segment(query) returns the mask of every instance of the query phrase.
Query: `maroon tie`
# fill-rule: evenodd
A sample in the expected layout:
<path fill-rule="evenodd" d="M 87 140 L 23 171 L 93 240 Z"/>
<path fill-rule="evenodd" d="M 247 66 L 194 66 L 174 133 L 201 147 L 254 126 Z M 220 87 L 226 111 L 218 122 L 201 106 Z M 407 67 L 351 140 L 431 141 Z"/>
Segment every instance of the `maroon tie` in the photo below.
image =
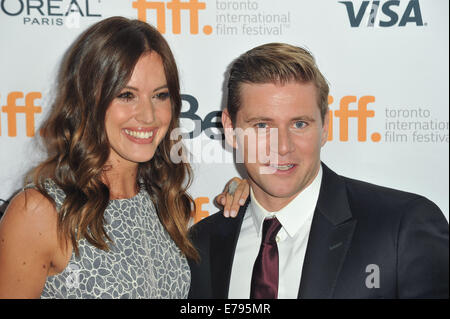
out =
<path fill-rule="evenodd" d="M 281 227 L 280 222 L 275 218 L 265 219 L 263 225 L 262 240 L 258 256 L 255 262 L 252 276 L 250 298 L 253 299 L 276 299 L 278 294 L 279 261 L 277 244 L 275 238 Z"/>

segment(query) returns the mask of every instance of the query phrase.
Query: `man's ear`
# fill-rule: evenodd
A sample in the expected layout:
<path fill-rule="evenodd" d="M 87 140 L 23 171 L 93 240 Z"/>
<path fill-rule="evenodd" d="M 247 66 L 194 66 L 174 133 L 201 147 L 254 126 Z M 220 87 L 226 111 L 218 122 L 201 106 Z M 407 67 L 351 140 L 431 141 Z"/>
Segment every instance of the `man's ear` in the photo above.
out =
<path fill-rule="evenodd" d="M 329 116 L 330 111 L 328 108 L 327 111 L 324 117 L 322 125 L 321 144 L 321 146 L 324 146 L 328 139 L 329 128 L 330 114 Z"/>
<path fill-rule="evenodd" d="M 236 142 L 233 125 L 231 118 L 227 109 L 226 109 L 222 111 L 222 123 L 224 130 L 226 143 L 234 148 L 236 148 Z"/>

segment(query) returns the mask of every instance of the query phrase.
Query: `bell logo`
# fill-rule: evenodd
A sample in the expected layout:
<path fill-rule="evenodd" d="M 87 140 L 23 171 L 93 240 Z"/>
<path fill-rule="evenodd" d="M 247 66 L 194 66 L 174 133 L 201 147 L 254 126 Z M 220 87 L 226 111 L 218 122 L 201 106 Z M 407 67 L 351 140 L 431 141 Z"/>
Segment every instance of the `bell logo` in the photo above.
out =
<path fill-rule="evenodd" d="M 31 137 L 35 136 L 35 126 L 34 113 L 42 113 L 42 108 L 34 103 L 36 99 L 41 99 L 42 96 L 40 92 L 30 92 L 25 95 L 25 105 L 17 105 L 17 99 L 20 99 L 24 97 L 24 92 L 10 92 L 7 97 L 7 104 L 2 107 L 2 112 L 7 114 L 7 118 L 8 132 L 8 136 L 13 137 L 17 137 L 17 113 L 25 113 L 26 125 L 26 136 Z M 1 126 L 0 128 L 0 137 L 1 135 Z"/>
<path fill-rule="evenodd" d="M 145 22 L 147 22 L 147 10 L 156 10 L 156 24 L 157 28 L 162 34 L 166 34 L 166 10 L 170 10 L 172 19 L 172 30 L 173 34 L 181 34 L 181 12 L 184 10 L 189 11 L 190 27 L 190 34 L 199 34 L 199 10 L 206 10 L 206 3 L 195 0 L 184 1 L 176 0 L 171 0 L 167 2 L 142 0 L 136 0 L 132 2 L 132 7 L 136 9 L 138 14 L 138 20 Z M 213 29 L 210 25 L 205 25 L 202 30 L 204 34 L 208 35 L 212 33 Z"/>

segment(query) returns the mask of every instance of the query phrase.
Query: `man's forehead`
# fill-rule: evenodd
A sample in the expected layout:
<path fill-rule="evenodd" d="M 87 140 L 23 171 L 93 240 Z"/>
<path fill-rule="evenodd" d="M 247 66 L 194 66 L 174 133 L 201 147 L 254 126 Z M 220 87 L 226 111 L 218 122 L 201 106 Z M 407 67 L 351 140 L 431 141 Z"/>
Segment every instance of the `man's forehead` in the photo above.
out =
<path fill-rule="evenodd" d="M 240 98 L 241 102 L 258 101 L 259 103 L 268 104 L 286 101 L 286 102 L 298 100 L 307 101 L 315 101 L 317 97 L 317 89 L 313 82 L 302 83 L 293 81 L 284 84 L 278 83 L 243 83 L 240 89 Z"/>
<path fill-rule="evenodd" d="M 281 86 L 272 84 L 248 84 L 241 93 L 241 103 L 239 112 L 244 118 L 262 117 L 260 118 L 301 117 L 318 111 L 317 99 L 313 88 L 308 86 L 300 85 Z"/>
<path fill-rule="evenodd" d="M 243 82 L 240 84 L 240 88 L 241 94 L 244 90 L 253 89 L 257 89 L 259 88 L 266 89 L 271 87 L 279 89 L 285 87 L 299 86 L 304 87 L 309 87 L 316 88 L 316 85 L 311 81 L 303 81 L 292 79 L 294 80 L 286 81 L 270 81 L 257 83 L 247 82 Z"/>

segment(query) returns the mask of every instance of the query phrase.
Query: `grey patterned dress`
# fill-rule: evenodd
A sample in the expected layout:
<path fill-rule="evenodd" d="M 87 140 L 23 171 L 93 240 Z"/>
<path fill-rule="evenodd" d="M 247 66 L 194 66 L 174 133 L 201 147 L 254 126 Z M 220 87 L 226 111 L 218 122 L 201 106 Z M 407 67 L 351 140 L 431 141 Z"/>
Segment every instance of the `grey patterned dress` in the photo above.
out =
<path fill-rule="evenodd" d="M 56 275 L 47 277 L 41 298 L 186 298 L 189 290 L 190 280 L 190 271 L 187 261 L 160 222 L 150 197 L 142 186 L 140 192 L 132 198 L 128 199 L 111 200 L 104 214 L 106 222 L 105 229 L 112 241 L 109 245 L 110 251 L 103 251 L 93 246 L 83 238 L 78 242 L 80 254 L 78 258 L 73 253 L 67 266 L 64 271 Z M 45 185 L 50 196 L 55 200 L 58 209 L 62 204 L 65 197 L 64 193 L 55 183 L 50 181 Z"/>

